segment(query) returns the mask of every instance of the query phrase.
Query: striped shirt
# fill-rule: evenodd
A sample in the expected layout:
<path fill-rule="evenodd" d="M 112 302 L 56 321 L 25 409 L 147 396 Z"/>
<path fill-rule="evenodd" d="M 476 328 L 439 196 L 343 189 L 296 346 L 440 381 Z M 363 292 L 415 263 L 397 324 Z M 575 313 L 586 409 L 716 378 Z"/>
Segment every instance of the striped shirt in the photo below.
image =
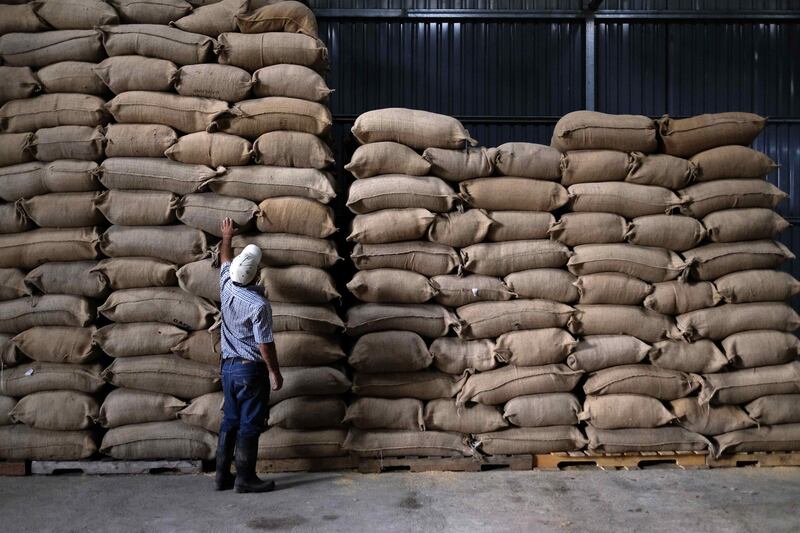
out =
<path fill-rule="evenodd" d="M 263 361 L 258 346 L 261 343 L 267 344 L 273 342 L 272 323 L 272 310 L 268 299 L 264 296 L 262 287 L 254 285 L 245 286 L 237 285 L 230 279 L 230 262 L 226 262 L 221 265 L 220 278 L 221 309 L 222 315 L 221 340 L 222 359 L 239 357 L 245 359 L 256 361 Z"/>

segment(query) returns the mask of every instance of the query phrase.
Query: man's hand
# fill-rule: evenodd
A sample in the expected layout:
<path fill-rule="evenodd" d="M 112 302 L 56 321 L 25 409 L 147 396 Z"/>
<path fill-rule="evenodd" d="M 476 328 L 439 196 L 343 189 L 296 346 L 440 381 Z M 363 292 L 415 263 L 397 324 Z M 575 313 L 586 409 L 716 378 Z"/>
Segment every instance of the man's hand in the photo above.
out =
<path fill-rule="evenodd" d="M 273 391 L 277 391 L 281 389 L 283 384 L 283 378 L 280 371 L 275 372 L 269 371 Z"/>
<path fill-rule="evenodd" d="M 223 238 L 230 239 L 238 233 L 237 229 L 232 219 L 227 217 L 222 220 L 221 226 L 221 233 Z"/>

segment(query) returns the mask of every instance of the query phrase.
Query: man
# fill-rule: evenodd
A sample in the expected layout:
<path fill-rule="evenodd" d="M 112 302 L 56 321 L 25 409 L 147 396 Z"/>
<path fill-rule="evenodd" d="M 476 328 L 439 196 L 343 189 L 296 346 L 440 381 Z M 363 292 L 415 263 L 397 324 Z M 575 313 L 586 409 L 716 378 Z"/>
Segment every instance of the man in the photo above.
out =
<path fill-rule="evenodd" d="M 263 290 L 255 281 L 261 258 L 261 251 L 256 245 L 249 245 L 234 259 L 231 241 L 236 232 L 233 221 L 226 217 L 221 225 L 222 241 L 220 247 L 221 262 L 220 285 L 222 321 L 221 338 L 221 364 L 224 399 L 223 413 L 216 459 L 216 490 L 227 490 L 232 488 L 241 493 L 270 491 L 274 489 L 274 481 L 263 482 L 255 473 L 259 439 L 268 410 L 269 379 L 275 392 L 282 387 L 283 381 L 278 364 L 272 331 L 272 310 Z M 230 471 L 235 451 L 236 481 Z"/>

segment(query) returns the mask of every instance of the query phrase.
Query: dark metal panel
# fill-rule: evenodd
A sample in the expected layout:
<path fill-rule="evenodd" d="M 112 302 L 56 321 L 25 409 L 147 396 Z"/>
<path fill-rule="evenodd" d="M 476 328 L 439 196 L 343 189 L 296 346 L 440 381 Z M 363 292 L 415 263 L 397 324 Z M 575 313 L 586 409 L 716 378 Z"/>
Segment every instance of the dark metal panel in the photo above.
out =
<path fill-rule="evenodd" d="M 768 124 L 764 131 L 755 141 L 754 148 L 764 152 L 780 164 L 779 169 L 768 177 L 769 181 L 790 194 L 789 198 L 779 206 L 778 210 L 783 216 L 796 219 L 796 223 L 800 224 L 800 122 L 790 124 Z M 800 250 L 800 248 L 793 248 L 793 250 Z"/>

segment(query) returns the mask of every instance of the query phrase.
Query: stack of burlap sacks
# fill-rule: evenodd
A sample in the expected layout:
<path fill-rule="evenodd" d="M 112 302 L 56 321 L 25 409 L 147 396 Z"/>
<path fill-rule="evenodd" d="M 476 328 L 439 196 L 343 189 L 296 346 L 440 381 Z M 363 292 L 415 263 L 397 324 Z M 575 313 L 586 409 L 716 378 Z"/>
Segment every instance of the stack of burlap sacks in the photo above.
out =
<path fill-rule="evenodd" d="M 263 282 L 274 304 L 276 339 L 283 366 L 322 364 L 344 356 L 333 334 L 343 326 L 334 309 L 323 305 L 339 297 L 325 269 L 340 259 L 332 242 L 323 239 L 336 230 L 328 203 L 336 194 L 331 176 L 324 171 L 334 160 L 324 139 L 332 122 L 324 104 L 330 92 L 320 74 L 327 70 L 327 51 L 317 38 L 314 14 L 299 2 L 283 2 L 252 11 L 267 2 L 225 1 L 193 10 L 182 2 L 142 6 L 140 2 L 105 3 L 92 0 L 74 0 L 8 8 L 33 13 L 40 26 L 13 26 L 0 37 L 3 77 L 1 198 L 3 290 L 0 317 L 3 336 L 3 413 L 10 411 L 19 397 L 41 392 L 45 397 L 24 399 L 10 418 L 38 429 L 75 430 L 44 434 L 20 425 L 2 427 L 1 454 L 8 458 L 84 458 L 96 451 L 88 429 L 96 422 L 108 429 L 99 450 L 116 458 L 211 458 L 220 419 L 219 348 L 218 319 L 218 254 L 214 247 L 222 217 L 232 217 L 245 233 L 233 239 L 236 252 L 251 241 L 264 248 Z M 272 402 L 297 396 L 345 392 L 350 383 L 336 370 L 286 368 L 286 386 Z M 271 425 L 300 429 L 309 406 L 289 404 Z M 278 428 L 271 440 L 290 447 L 308 437 L 281 434 Z M 50 397 L 62 389 L 77 390 L 55 404 Z M 95 308 L 111 325 L 95 327 Z M 93 400 L 106 381 L 117 387 L 105 396 L 105 389 Z"/>

